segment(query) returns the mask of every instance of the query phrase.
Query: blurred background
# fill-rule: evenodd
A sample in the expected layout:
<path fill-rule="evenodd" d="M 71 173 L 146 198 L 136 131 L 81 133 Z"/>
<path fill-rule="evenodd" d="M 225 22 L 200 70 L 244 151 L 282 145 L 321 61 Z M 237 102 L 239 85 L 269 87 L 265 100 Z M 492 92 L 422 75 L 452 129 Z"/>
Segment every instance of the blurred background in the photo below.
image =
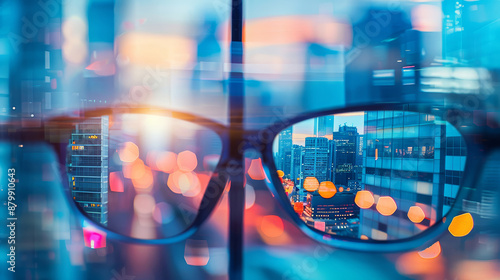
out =
<path fill-rule="evenodd" d="M 320 0 L 302 1 L 262 0 L 242 1 L 244 17 L 243 64 L 231 65 L 229 44 L 231 4 L 228 0 L 189 1 L 171 0 L 19 0 L 0 2 L 0 122 L 6 126 L 13 123 L 22 128 L 39 128 L 43 121 L 55 116 L 78 116 L 81 111 L 99 107 L 153 105 L 197 114 L 224 124 L 228 123 L 228 79 L 230 70 L 244 73 L 245 107 L 245 128 L 257 130 L 305 112 L 380 102 L 421 102 L 448 106 L 473 112 L 454 116 L 457 122 L 470 118 L 479 126 L 494 127 L 499 120 L 499 20 L 500 2 L 493 0 L 407 0 L 399 1 L 365 0 L 354 1 Z M 8 271 L 9 227 L 0 226 L 0 279 L 227 279 L 228 253 L 228 212 L 226 194 L 206 223 L 188 240 L 165 246 L 146 246 L 121 243 L 90 227 L 71 212 L 61 184 L 57 156 L 51 146 L 43 143 L 4 142 L 0 143 L 0 194 L 3 207 L 0 217 L 7 222 L 8 168 L 15 168 L 17 181 L 16 273 Z M 500 244 L 498 174 L 500 154 L 494 151 L 490 156 L 481 175 L 477 180 L 478 189 L 461 204 L 462 210 L 472 215 L 475 227 L 464 237 L 456 237 L 445 231 L 437 246 L 424 253 L 420 250 L 390 254 L 360 253 L 332 248 L 316 242 L 304 235 L 285 213 L 268 190 L 269 182 L 261 172 L 257 153 L 248 153 L 246 194 L 244 272 L 247 279 L 500 279 Z"/>

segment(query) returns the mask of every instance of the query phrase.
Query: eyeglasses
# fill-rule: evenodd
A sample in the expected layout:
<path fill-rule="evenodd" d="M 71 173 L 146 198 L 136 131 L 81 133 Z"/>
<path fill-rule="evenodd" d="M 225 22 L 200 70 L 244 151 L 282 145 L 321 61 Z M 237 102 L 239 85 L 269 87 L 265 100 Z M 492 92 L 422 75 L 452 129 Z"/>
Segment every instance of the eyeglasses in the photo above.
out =
<path fill-rule="evenodd" d="M 269 189 L 299 228 L 313 239 L 340 248 L 353 250 L 388 252 L 412 249 L 433 242 L 450 225 L 451 219 L 461 211 L 461 201 L 477 188 L 475 182 L 489 152 L 495 147 L 496 128 L 482 124 L 484 119 L 479 116 L 464 118 L 469 112 L 426 104 L 379 104 L 369 106 L 345 108 L 302 115 L 258 130 L 233 130 L 212 120 L 189 114 L 156 108 L 109 108 L 87 111 L 77 118 L 55 118 L 45 123 L 42 129 L 9 130 L 11 139 L 36 140 L 43 138 L 55 147 L 61 167 L 61 176 L 68 198 L 77 212 L 85 216 L 89 223 L 107 233 L 110 238 L 144 244 L 167 244 L 186 239 L 204 222 L 216 206 L 234 173 L 231 166 L 229 146 L 238 134 L 240 153 L 253 148 L 262 154 L 263 172 L 270 180 Z"/>

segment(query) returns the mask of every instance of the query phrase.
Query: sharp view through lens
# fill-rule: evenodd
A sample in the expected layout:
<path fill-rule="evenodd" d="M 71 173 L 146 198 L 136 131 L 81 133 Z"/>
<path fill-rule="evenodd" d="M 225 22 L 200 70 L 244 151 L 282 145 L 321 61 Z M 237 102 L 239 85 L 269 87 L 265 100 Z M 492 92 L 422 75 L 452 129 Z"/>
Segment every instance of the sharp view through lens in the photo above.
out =
<path fill-rule="evenodd" d="M 284 130 L 277 137 L 274 144 L 274 159 L 286 194 L 294 210 L 307 225 L 320 231 L 330 234 L 362 239 L 389 240 L 408 238 L 424 231 L 446 215 L 457 195 L 466 159 L 466 148 L 462 137 L 452 125 L 431 115 L 411 112 L 385 111 L 373 111 L 331 115 L 303 121 Z"/>

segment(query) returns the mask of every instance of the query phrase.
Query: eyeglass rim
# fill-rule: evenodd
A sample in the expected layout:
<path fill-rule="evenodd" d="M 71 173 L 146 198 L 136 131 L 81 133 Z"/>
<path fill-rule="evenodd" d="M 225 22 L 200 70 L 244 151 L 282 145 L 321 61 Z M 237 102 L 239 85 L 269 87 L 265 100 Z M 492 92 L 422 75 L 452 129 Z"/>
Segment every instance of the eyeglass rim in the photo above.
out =
<path fill-rule="evenodd" d="M 325 234 L 309 227 L 301 221 L 297 221 L 298 216 L 290 211 L 290 205 L 283 205 L 283 199 L 278 199 L 288 214 L 302 231 L 315 240 L 334 247 L 358 251 L 369 251 L 390 252 L 413 249 L 419 246 L 418 244 L 429 245 L 444 231 L 451 221 L 448 218 L 446 222 L 439 221 L 429 229 L 408 239 L 388 241 L 380 241 L 370 240 L 361 242 L 357 239 L 346 241 L 341 238 L 335 237 L 324 238 Z M 220 136 L 223 142 L 222 154 L 217 168 L 224 168 L 221 164 L 229 159 L 227 149 L 228 145 L 224 143 L 228 138 L 230 127 L 215 121 L 197 115 L 164 108 L 148 106 L 144 107 L 117 106 L 83 111 L 80 117 L 53 117 L 45 123 L 50 126 L 80 122 L 84 119 L 106 115 L 121 114 L 142 114 L 159 115 L 187 121 L 209 128 Z M 381 103 L 369 105 L 350 106 L 343 108 L 330 109 L 298 115 L 298 116 L 286 119 L 285 126 L 278 130 L 271 126 L 264 128 L 274 130 L 273 139 L 285 128 L 306 119 L 326 115 L 360 111 L 375 111 L 394 110 L 435 114 L 436 105 L 427 103 L 419 104 L 400 103 Z M 113 239 L 129 243 L 144 244 L 171 244 L 187 239 L 196 232 L 199 227 L 213 211 L 220 198 L 218 197 L 214 205 L 206 215 L 207 217 L 198 223 L 194 223 L 187 229 L 178 235 L 161 239 L 139 239 L 117 233 L 93 221 L 80 210 L 73 201 L 69 203 L 88 224 L 105 232 Z M 275 188 L 280 185 L 276 173 L 277 169 L 272 158 L 272 143 L 264 143 L 263 156 L 263 169 L 272 181 L 271 192 L 281 198 L 279 188 Z M 477 160 L 471 160 L 468 156 L 464 173 L 464 182 L 469 177 L 473 177 L 466 170 L 478 170 L 473 174 L 478 174 L 484 164 L 482 159 L 486 157 L 483 150 L 478 149 L 474 156 Z M 462 184 L 456 202 L 466 197 L 469 189 L 474 189 L 474 183 L 469 188 Z M 454 205 L 445 217 L 457 214 L 460 210 Z M 239 128 L 246 136 L 255 134 L 256 130 L 247 130 Z M 468 151 L 473 150 L 469 146 L 470 141 L 466 140 Z M 463 130 L 454 125 L 464 137 Z M 68 189 L 68 193 L 68 199 L 72 200 Z M 474 163 L 473 168 L 468 168 Z M 472 148 L 478 146 L 472 144 Z M 425 243 L 424 239 L 430 240 Z"/>
<path fill-rule="evenodd" d="M 430 246 L 445 232 L 452 219 L 448 218 L 456 216 L 461 210 L 457 203 L 468 196 L 476 187 L 475 179 L 479 177 L 487 157 L 491 150 L 487 146 L 472 143 L 473 136 L 479 129 L 465 129 L 452 124 L 461 134 L 465 141 L 468 153 L 464 171 L 463 181 L 459 189 L 455 202 L 451 207 L 449 212 L 441 219 L 427 229 L 411 237 L 397 240 L 364 240 L 353 238 L 331 235 L 310 227 L 306 225 L 294 211 L 285 193 L 277 174 L 277 168 L 274 162 L 272 144 L 281 131 L 302 121 L 321 116 L 360 111 L 401 111 L 433 114 L 435 105 L 429 104 L 396 104 L 391 103 L 387 104 L 378 104 L 338 109 L 332 109 L 300 115 L 287 121 L 288 125 L 277 131 L 270 126 L 267 128 L 276 133 L 271 136 L 273 142 L 267 144 L 262 154 L 264 171 L 272 183 L 267 185 L 275 197 L 277 197 L 280 204 L 297 226 L 308 236 L 318 242 L 337 248 L 365 252 L 380 252 L 387 253 L 392 252 L 407 251 Z"/>

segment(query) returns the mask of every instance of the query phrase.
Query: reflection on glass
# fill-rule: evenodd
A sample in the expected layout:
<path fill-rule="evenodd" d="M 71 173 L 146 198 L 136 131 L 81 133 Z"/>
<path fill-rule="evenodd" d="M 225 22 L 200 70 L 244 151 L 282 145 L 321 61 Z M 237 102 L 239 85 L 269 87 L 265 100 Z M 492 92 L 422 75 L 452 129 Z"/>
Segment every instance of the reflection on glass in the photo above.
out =
<path fill-rule="evenodd" d="M 375 239 L 380 240 L 408 238 L 425 230 L 446 215 L 455 200 L 463 173 L 466 157 L 466 148 L 463 138 L 453 126 L 435 116 L 419 113 L 396 111 L 372 111 L 332 115 L 307 120 L 283 130 L 275 140 L 274 147 L 275 155 L 274 159 L 286 193 L 294 210 L 308 226 L 330 234 L 346 236 L 363 239 Z"/>
<path fill-rule="evenodd" d="M 154 239 L 174 236 L 187 229 L 192 223 L 198 211 L 201 201 L 210 178 L 219 159 L 222 147 L 221 141 L 215 132 L 194 124 L 165 117 L 141 115 L 120 115 L 88 119 L 76 125 L 70 137 L 66 155 L 68 176 L 72 197 L 82 211 L 93 221 L 121 234 L 143 239 Z"/>

